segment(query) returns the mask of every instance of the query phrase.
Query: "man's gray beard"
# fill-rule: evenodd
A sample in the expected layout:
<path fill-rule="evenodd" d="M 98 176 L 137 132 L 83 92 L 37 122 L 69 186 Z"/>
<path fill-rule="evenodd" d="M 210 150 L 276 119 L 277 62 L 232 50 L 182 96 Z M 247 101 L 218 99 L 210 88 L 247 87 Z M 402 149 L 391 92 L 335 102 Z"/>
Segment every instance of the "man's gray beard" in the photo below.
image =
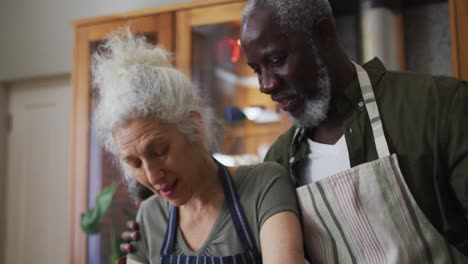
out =
<path fill-rule="evenodd" d="M 297 118 L 293 116 L 288 112 L 286 113 L 292 121 L 297 125 L 298 125 L 310 128 L 314 128 L 318 126 L 321 122 L 325 120 L 328 112 L 331 95 L 330 92 L 330 88 L 331 84 L 327 69 L 326 68 L 318 57 L 317 58 L 318 71 L 317 88 L 319 89 L 319 93 L 317 97 L 305 101 L 304 112 Z"/>

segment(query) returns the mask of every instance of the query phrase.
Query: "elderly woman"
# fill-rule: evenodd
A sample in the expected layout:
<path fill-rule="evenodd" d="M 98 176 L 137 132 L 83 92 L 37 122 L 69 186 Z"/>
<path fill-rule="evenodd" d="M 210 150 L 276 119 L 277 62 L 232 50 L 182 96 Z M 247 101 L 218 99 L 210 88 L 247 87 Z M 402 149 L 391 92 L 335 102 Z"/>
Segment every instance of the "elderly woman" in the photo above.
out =
<path fill-rule="evenodd" d="M 137 38 L 127 29 L 115 33 L 104 45 L 105 52 L 94 54 L 92 70 L 95 84 L 101 97 L 94 116 L 99 135 L 105 146 L 119 161 L 131 190 L 137 181 L 155 193 L 141 204 L 137 217 L 140 226 L 141 240 L 135 243 L 136 252 L 128 256 L 128 263 L 304 263 L 302 240 L 295 192 L 285 169 L 274 163 L 265 163 L 255 166 L 225 167 L 210 156 L 218 144 L 219 127 L 212 110 L 203 103 L 198 90 L 183 74 L 170 65 L 168 55 L 162 48 L 149 46 L 143 38 Z"/>

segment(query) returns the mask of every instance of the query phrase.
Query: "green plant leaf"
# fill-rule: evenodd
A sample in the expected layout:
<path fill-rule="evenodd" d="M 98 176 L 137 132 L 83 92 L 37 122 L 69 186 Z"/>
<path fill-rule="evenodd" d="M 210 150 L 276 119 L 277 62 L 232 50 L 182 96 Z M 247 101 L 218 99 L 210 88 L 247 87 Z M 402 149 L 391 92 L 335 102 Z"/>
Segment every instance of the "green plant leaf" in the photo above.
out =
<path fill-rule="evenodd" d="M 92 208 L 86 213 L 81 214 L 81 227 L 83 231 L 87 234 L 94 234 L 99 232 L 100 230 L 100 222 L 99 224 L 100 219 L 97 214 L 97 210 L 94 208 Z"/>
<path fill-rule="evenodd" d="M 124 256 L 124 254 L 120 249 L 120 244 L 124 241 L 119 238 L 116 238 L 114 230 L 112 230 L 111 235 L 111 250 L 110 254 L 111 264 L 114 264 L 119 258 Z"/>
<path fill-rule="evenodd" d="M 87 234 L 94 234 L 100 231 L 100 220 L 111 204 L 115 193 L 117 189 L 117 184 L 113 184 L 105 188 L 104 188 L 96 198 L 95 207 L 90 209 L 88 212 L 82 214 L 80 223 L 83 231 Z"/>
<path fill-rule="evenodd" d="M 100 217 L 105 213 L 111 204 L 115 193 L 117 189 L 117 184 L 113 184 L 103 189 L 96 199 L 96 203 L 99 216 Z"/>

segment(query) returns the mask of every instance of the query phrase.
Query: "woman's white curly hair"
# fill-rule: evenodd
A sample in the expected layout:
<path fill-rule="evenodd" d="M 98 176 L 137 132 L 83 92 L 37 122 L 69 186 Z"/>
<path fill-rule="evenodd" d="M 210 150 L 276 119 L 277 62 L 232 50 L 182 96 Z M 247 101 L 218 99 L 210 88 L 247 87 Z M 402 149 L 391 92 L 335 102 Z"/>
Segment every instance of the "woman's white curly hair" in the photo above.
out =
<path fill-rule="evenodd" d="M 93 54 L 92 63 L 93 86 L 97 89 L 99 96 L 99 101 L 94 114 L 94 122 L 100 139 L 107 150 L 115 156 L 125 173 L 125 179 L 131 193 L 134 193 L 137 184 L 135 179 L 129 174 L 129 168 L 120 161 L 120 154 L 113 135 L 117 128 L 136 118 L 152 118 L 156 121 L 167 123 L 176 124 L 181 132 L 190 140 L 194 140 L 193 130 L 199 127 L 200 123 L 190 117 L 189 112 L 194 111 L 199 112 L 202 118 L 203 144 L 206 151 L 210 153 L 214 152 L 218 149 L 222 131 L 221 126 L 213 111 L 201 98 L 199 89 L 181 72 L 171 65 L 169 53 L 161 47 L 150 45 L 144 37 L 136 37 L 127 26 L 113 33 L 101 47 L 99 51 Z"/>

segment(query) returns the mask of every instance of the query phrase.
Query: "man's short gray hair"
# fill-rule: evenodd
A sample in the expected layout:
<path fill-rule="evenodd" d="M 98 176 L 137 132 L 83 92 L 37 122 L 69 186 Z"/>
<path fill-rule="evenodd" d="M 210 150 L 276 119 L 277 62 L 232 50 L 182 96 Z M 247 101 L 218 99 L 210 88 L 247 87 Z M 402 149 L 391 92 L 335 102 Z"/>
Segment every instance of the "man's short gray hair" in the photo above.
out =
<path fill-rule="evenodd" d="M 331 7 L 328 0 L 253 0 L 249 0 L 242 14 L 242 20 L 244 24 L 245 19 L 251 15 L 255 11 L 262 8 L 269 8 L 276 15 L 279 20 L 279 24 L 282 32 L 286 34 L 292 32 L 302 32 L 310 34 L 313 27 L 318 20 L 322 18 L 327 18 L 334 24 L 334 20 Z"/>
<path fill-rule="evenodd" d="M 193 85 L 185 75 L 171 65 L 169 53 L 162 48 L 149 44 L 144 37 L 135 37 L 127 27 L 112 34 L 101 47 L 100 51 L 93 54 L 92 65 L 93 84 L 99 95 L 99 102 L 94 113 L 94 120 L 98 136 L 106 149 L 114 155 L 125 172 L 125 179 L 131 192 L 136 187 L 136 182 L 130 174 L 127 166 L 121 163 L 119 151 L 114 138 L 114 131 L 135 118 L 152 118 L 157 122 L 175 124 L 188 140 L 194 140 L 194 128 L 202 129 L 205 150 L 210 153 L 217 151 L 222 133 L 221 124 L 215 116 L 214 112 L 201 98 L 199 88 Z M 202 118 L 203 127 L 199 128 L 199 123 L 190 117 L 190 111 L 198 111 Z"/>

